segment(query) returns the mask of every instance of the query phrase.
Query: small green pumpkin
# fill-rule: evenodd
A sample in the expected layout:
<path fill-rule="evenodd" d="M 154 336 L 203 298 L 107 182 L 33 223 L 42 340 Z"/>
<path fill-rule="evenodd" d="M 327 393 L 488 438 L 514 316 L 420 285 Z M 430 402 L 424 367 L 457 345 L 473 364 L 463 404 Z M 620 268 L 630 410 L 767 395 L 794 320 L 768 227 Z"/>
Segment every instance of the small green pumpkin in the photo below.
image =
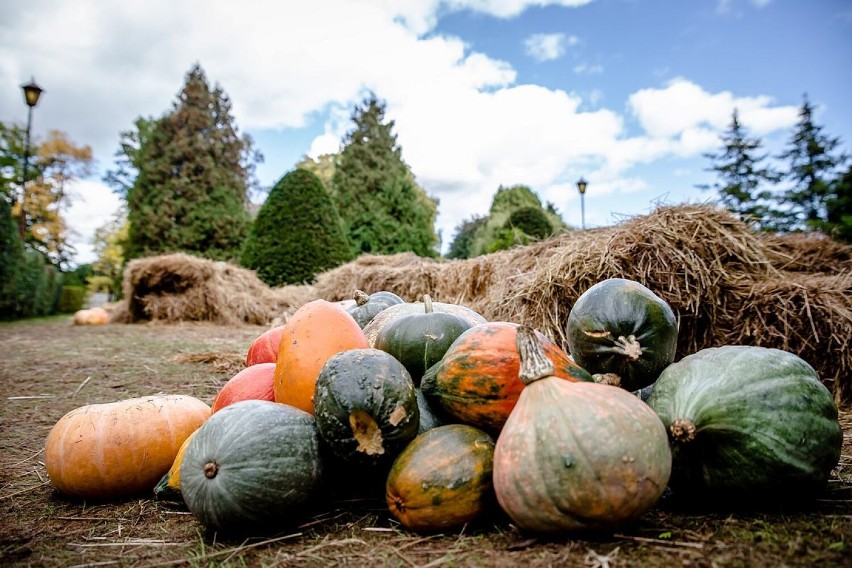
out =
<path fill-rule="evenodd" d="M 631 391 L 638 390 L 654 382 L 664 368 L 673 362 L 677 348 L 678 322 L 670 306 L 645 286 L 632 280 L 612 277 L 593 285 L 580 296 L 570 311 L 566 327 L 568 348 L 575 362 L 593 375 L 610 375 L 607 382 Z"/>
<path fill-rule="evenodd" d="M 391 355 L 378 349 L 353 349 L 339 353 L 328 360 L 321 370 L 317 380 L 314 401 L 315 414 L 320 435 L 332 454 L 345 462 L 366 466 L 387 464 L 417 435 L 419 424 L 419 412 L 414 385 L 406 369 Z"/>
<path fill-rule="evenodd" d="M 415 389 L 419 413 L 419 422 L 418 435 L 427 431 L 447 423 L 443 417 L 436 412 L 420 389 Z"/>
<path fill-rule="evenodd" d="M 320 457 L 320 442 L 314 417 L 294 407 L 269 401 L 249 400 L 234 403 L 213 414 L 195 433 L 187 446 L 180 468 L 180 487 L 185 503 L 193 514 L 203 525 L 217 530 L 243 532 L 270 531 L 278 527 L 300 511 L 316 494 L 322 479 L 322 463 Z"/>
<path fill-rule="evenodd" d="M 832 397 L 811 366 L 794 354 L 781 350 L 750 346 L 725 346 L 701 350 L 668 367 L 658 379 L 648 401 L 668 430 L 673 456 L 672 488 L 685 495 L 720 497 L 751 500 L 767 497 L 777 503 L 800 495 L 809 495 L 823 488 L 831 471 L 839 461 L 842 439 L 837 410 Z"/>
<path fill-rule="evenodd" d="M 391 292 L 387 291 L 379 291 L 369 295 L 360 290 L 356 290 L 354 299 L 356 304 L 347 310 L 362 329 L 379 313 L 390 306 L 403 303 L 403 299 Z"/>
<path fill-rule="evenodd" d="M 391 322 L 380 330 L 376 339 L 375 348 L 388 352 L 403 364 L 417 387 L 426 370 L 439 361 L 456 338 L 473 325 L 470 321 L 454 314 L 434 311 L 430 295 L 423 296 L 423 312 L 405 316 Z"/>

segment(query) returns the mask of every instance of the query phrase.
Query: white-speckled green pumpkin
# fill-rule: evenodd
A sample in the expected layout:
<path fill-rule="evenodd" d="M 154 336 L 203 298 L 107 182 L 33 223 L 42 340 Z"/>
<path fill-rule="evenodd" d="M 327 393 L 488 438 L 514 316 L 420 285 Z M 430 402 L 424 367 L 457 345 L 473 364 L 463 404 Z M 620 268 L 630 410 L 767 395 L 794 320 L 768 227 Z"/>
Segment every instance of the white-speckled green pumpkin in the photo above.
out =
<path fill-rule="evenodd" d="M 188 508 L 203 525 L 218 530 L 264 532 L 288 523 L 315 494 L 321 482 L 322 468 L 319 451 L 319 438 L 314 417 L 294 407 L 268 401 L 250 400 L 235 403 L 222 409 L 205 422 L 187 446 L 180 469 L 181 491 Z"/>
<path fill-rule="evenodd" d="M 813 493 L 823 487 L 840 457 L 842 434 L 833 398 L 810 365 L 794 354 L 781 350 L 748 346 L 726 346 L 705 349 L 669 366 L 658 379 L 648 401 L 668 429 L 673 456 L 672 488 L 681 494 L 697 496 L 726 496 L 738 499 L 768 497 L 777 502 Z"/>

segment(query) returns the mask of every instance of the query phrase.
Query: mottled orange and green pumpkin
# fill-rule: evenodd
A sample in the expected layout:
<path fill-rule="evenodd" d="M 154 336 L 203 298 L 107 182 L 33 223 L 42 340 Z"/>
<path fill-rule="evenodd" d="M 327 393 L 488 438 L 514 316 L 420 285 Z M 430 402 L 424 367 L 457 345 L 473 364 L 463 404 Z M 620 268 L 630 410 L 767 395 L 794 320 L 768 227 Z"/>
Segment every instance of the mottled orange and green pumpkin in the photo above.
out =
<path fill-rule="evenodd" d="M 453 424 L 434 428 L 416 437 L 395 460 L 386 482 L 386 497 L 391 514 L 407 529 L 422 532 L 437 532 L 459 528 L 475 520 L 494 502 L 492 479 L 494 441 L 488 434 L 472 426 Z"/>
<path fill-rule="evenodd" d="M 501 428 L 514 407 L 523 388 L 523 384 L 518 377 L 519 361 L 516 345 L 517 324 L 506 322 L 488 322 L 469 329 L 459 336 L 446 352 L 442 360 L 429 369 L 423 377 L 421 388 L 427 399 L 441 410 L 460 422 L 493 431 Z M 591 375 L 571 361 L 564 351 L 540 332 L 536 332 L 540 345 L 555 367 L 554 376 L 571 381 L 592 381 Z"/>

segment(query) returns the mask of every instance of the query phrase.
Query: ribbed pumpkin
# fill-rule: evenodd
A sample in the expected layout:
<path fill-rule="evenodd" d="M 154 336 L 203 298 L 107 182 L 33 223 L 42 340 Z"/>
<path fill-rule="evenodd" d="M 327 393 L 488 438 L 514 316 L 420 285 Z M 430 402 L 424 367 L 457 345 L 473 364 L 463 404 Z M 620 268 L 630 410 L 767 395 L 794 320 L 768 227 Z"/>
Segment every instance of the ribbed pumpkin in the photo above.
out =
<path fill-rule="evenodd" d="M 830 393 L 811 366 L 796 355 L 782 350 L 748 346 L 725 346 L 705 349 L 682 359 L 665 370 L 656 383 L 648 402 L 668 429 L 673 453 L 672 488 L 681 494 L 691 496 L 730 497 L 738 500 L 768 498 L 777 503 L 812 494 L 823 488 L 831 471 L 839 461 L 842 439 L 837 409 Z"/>
<path fill-rule="evenodd" d="M 422 532 L 435 532 L 456 529 L 477 519 L 494 501 L 492 478 L 494 440 L 484 432 L 468 425 L 453 424 L 434 428 L 414 439 L 394 461 L 386 482 L 386 498 L 391 513 L 406 529 Z"/>
<path fill-rule="evenodd" d="M 377 335 L 375 347 L 391 354 L 406 367 L 416 387 L 420 384 L 422 377 L 426 370 L 442 359 L 447 350 L 459 335 L 474 325 L 470 321 L 454 314 L 434 311 L 430 295 L 423 296 L 423 312 L 412 314 L 395 319 L 382 328 Z"/>
<path fill-rule="evenodd" d="M 274 327 L 264 332 L 252 342 L 247 352 L 246 359 L 246 367 L 262 363 L 275 363 L 276 361 L 282 335 L 284 330 L 284 325 Z"/>
<path fill-rule="evenodd" d="M 315 406 L 318 429 L 323 440 L 336 457 L 356 465 L 378 465 L 389 462 L 418 434 L 419 414 L 414 385 L 404 367 L 391 354 L 375 349 L 353 349 L 338 354 L 330 358 L 320 373 L 316 385 Z"/>
<path fill-rule="evenodd" d="M 517 324 L 505 322 L 489 322 L 474 327 L 461 334 L 447 351 L 442 360 L 427 371 L 421 383 L 421 389 L 431 404 L 457 421 L 491 431 L 498 431 L 509 416 L 523 388 L 523 382 L 518 378 L 519 360 L 516 346 Z M 572 381 L 592 381 L 591 376 L 569 359 L 565 352 L 541 333 L 535 332 L 538 340 L 546 354 L 554 363 L 556 376 Z"/>
<path fill-rule="evenodd" d="M 379 313 L 385 309 L 393 305 L 404 303 L 403 299 L 389 291 L 379 291 L 369 295 L 360 290 L 357 290 L 354 298 L 355 305 L 347 309 L 348 312 L 362 329 Z"/>
<path fill-rule="evenodd" d="M 594 375 L 607 374 L 618 377 L 618 386 L 631 391 L 640 389 L 654 382 L 664 368 L 673 362 L 677 346 L 678 324 L 672 309 L 666 302 L 640 283 L 623 278 L 611 278 L 593 285 L 580 296 L 570 311 L 566 326 L 568 348 L 575 362 Z"/>
<path fill-rule="evenodd" d="M 318 375 L 323 366 L 330 357 L 345 350 L 367 348 L 368 344 L 363 332 L 351 315 L 336 305 L 321 299 L 309 302 L 298 309 L 286 324 L 282 337 L 274 377 L 274 392 L 276 401 L 296 407 L 313 414 L 314 410 L 313 398 Z"/>
<path fill-rule="evenodd" d="M 275 363 L 258 363 L 243 369 L 226 382 L 215 398 L 212 405 L 212 412 L 214 413 L 229 405 L 242 400 L 261 400 L 274 401 L 274 381 Z"/>
<path fill-rule="evenodd" d="M 58 491 L 71 496 L 92 499 L 107 499 L 145 493 L 149 493 L 171 466 L 183 441 L 211 415 L 210 406 L 195 398 L 182 395 L 162 395 L 134 398 L 111 403 L 86 405 L 69 412 L 54 425 L 46 440 L 44 462 L 51 482 Z"/>
<path fill-rule="evenodd" d="M 205 526 L 222 531 L 267 533 L 286 523 L 291 523 L 317 493 L 322 479 L 322 463 L 320 457 L 319 441 L 314 416 L 290 406 L 267 401 L 250 400 L 234 403 L 211 416 L 188 444 L 180 470 L 181 489 L 185 503 L 196 518 Z"/>
<path fill-rule="evenodd" d="M 154 494 L 157 499 L 166 500 L 175 500 L 182 501 L 182 497 L 180 489 L 180 467 L 187 447 L 190 441 L 197 431 L 196 430 L 186 438 L 180 447 L 172 465 L 168 471 L 160 480 L 154 488 Z"/>
<path fill-rule="evenodd" d="M 564 381 L 553 376 L 553 364 L 545 355 L 531 328 L 524 326 L 518 330 L 518 349 L 521 354 L 520 376 L 526 385 L 496 442 L 493 473 L 495 494 L 502 508 L 522 530 L 549 533 L 612 529 L 638 518 L 655 504 L 666 487 L 671 468 L 671 455 L 664 427 L 653 411 L 637 397 L 621 388 L 594 383 Z"/>
<path fill-rule="evenodd" d="M 420 302 L 395 304 L 378 313 L 370 323 L 365 326 L 364 332 L 371 347 L 375 347 L 376 341 L 379 333 L 385 326 L 399 318 L 414 314 L 424 314 L 424 304 Z M 478 325 L 486 322 L 485 318 L 470 308 L 457 304 L 432 301 L 432 308 L 434 312 L 449 313 L 459 316 L 468 321 L 473 325 Z"/>

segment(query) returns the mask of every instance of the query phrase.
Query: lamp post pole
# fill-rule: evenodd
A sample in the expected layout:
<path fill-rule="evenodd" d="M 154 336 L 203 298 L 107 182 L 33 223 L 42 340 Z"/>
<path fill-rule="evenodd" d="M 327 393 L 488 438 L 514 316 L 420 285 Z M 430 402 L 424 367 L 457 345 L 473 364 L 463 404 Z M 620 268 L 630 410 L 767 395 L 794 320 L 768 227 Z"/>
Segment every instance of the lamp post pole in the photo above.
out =
<path fill-rule="evenodd" d="M 584 201 L 584 197 L 588 183 L 586 180 L 581 177 L 576 183 L 578 189 L 580 194 L 581 200 L 581 224 L 582 230 L 585 230 L 585 216 Z"/>
<path fill-rule="evenodd" d="M 36 105 L 43 90 L 31 79 L 30 83 L 22 86 L 25 102 L 28 107 L 28 116 L 26 132 L 22 181 L 21 200 L 21 205 L 19 221 L 19 235 L 22 241 L 25 240 L 27 223 L 26 220 L 26 186 L 28 179 L 31 128 L 33 109 Z"/>

